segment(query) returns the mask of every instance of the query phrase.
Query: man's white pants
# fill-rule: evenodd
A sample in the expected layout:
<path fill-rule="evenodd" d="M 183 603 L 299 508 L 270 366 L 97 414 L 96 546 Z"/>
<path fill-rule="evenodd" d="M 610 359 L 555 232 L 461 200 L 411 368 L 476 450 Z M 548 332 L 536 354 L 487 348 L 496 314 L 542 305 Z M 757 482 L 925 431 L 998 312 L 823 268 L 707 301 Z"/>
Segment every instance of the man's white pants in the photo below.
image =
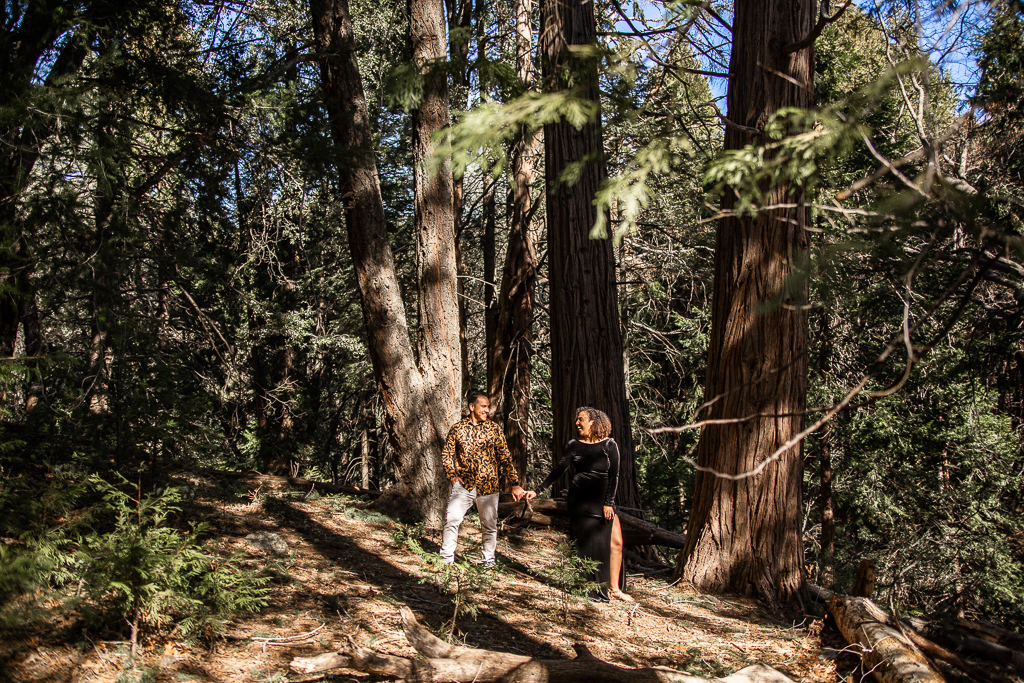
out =
<path fill-rule="evenodd" d="M 447 563 L 452 563 L 457 545 L 459 528 L 464 519 L 466 513 L 475 502 L 480 518 L 482 533 L 482 553 L 484 563 L 494 563 L 497 534 L 497 520 L 499 493 L 482 496 L 477 496 L 476 489 L 468 490 L 460 483 L 455 483 L 452 488 L 447 508 L 446 522 L 443 528 L 440 556 Z"/>

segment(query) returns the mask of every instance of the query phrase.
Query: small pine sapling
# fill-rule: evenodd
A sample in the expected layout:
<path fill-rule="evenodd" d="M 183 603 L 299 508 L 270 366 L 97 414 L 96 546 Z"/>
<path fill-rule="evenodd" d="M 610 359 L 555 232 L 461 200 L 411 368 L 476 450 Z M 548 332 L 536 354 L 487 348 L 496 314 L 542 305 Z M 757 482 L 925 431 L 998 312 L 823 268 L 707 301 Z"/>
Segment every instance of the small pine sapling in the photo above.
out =
<path fill-rule="evenodd" d="M 558 589 L 556 612 L 562 622 L 568 624 L 571 619 L 573 607 L 581 603 L 602 585 L 591 579 L 599 563 L 595 560 L 579 556 L 576 552 L 574 544 L 570 541 L 558 543 L 555 563 L 543 572 L 552 586 Z"/>

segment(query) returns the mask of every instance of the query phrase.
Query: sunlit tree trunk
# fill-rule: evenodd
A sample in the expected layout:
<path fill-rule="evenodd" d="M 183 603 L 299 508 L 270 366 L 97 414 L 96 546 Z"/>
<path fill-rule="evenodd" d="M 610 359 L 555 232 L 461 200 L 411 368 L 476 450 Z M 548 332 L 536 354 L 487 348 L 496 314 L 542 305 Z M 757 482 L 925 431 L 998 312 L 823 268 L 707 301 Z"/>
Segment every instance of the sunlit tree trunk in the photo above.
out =
<path fill-rule="evenodd" d="M 368 350 L 383 403 L 385 424 L 409 507 L 419 512 L 428 524 L 439 527 L 444 502 L 438 431 L 427 409 L 428 386 L 415 361 L 400 290 L 387 237 L 378 173 L 372 147 L 372 134 L 358 63 L 347 0 L 310 0 L 323 91 L 333 134 L 341 155 L 338 166 L 338 182 L 366 327 Z M 460 365 L 453 363 L 452 368 L 457 372 Z"/>
<path fill-rule="evenodd" d="M 423 98 L 418 108 L 412 112 L 415 222 L 417 235 L 418 303 L 418 350 L 419 366 L 429 398 L 427 406 L 438 445 L 442 445 L 449 429 L 459 418 L 462 401 L 462 348 L 458 302 L 458 277 L 453 202 L 453 178 L 449 162 L 435 163 L 432 136 L 450 124 L 449 92 L 446 69 L 434 68 L 445 61 L 447 50 L 443 0 L 409 0 L 410 32 L 413 62 L 424 71 Z"/>
<path fill-rule="evenodd" d="M 750 472 L 802 429 L 806 392 L 807 343 L 806 281 L 793 282 L 794 268 L 809 247 L 804 209 L 763 211 L 753 216 L 723 218 L 718 225 L 712 304 L 712 331 L 704 396 L 711 406 L 700 415 L 701 419 L 754 419 L 705 427 L 698 442 L 698 465 L 734 476 Z M 774 605 L 803 599 L 804 578 L 801 533 L 802 448 L 794 445 L 757 475 L 734 481 L 698 470 L 687 532 L 687 546 L 680 556 L 676 574 L 703 592 L 732 592 L 757 596 Z M 813 28 L 817 4 L 809 0 L 737 0 L 735 9 L 727 111 L 732 121 L 755 131 L 726 126 L 725 149 L 730 150 L 765 141 L 760 133 L 771 115 L 781 108 L 812 106 L 813 49 L 785 52 L 784 47 L 802 40 Z M 766 204 L 792 202 L 787 186 L 772 189 Z M 728 190 L 722 200 L 723 212 L 735 206 L 736 196 Z"/>
<path fill-rule="evenodd" d="M 611 239 L 590 239 L 590 232 L 596 221 L 595 193 L 607 174 L 603 155 L 600 117 L 578 129 L 564 121 L 544 126 L 547 189 L 546 210 L 547 214 L 552 360 L 551 365 L 554 444 L 556 455 L 574 434 L 575 407 L 591 405 L 608 413 L 622 455 L 619 484 L 618 503 L 629 508 L 640 508 L 633 457 L 633 445 L 626 394 L 613 247 Z M 545 91 L 552 92 L 572 87 L 582 96 L 595 102 L 599 101 L 597 62 L 570 51 L 571 46 L 596 44 L 594 3 L 575 0 L 543 0 L 540 42 Z M 582 165 L 576 182 L 560 182 L 566 168 Z"/>

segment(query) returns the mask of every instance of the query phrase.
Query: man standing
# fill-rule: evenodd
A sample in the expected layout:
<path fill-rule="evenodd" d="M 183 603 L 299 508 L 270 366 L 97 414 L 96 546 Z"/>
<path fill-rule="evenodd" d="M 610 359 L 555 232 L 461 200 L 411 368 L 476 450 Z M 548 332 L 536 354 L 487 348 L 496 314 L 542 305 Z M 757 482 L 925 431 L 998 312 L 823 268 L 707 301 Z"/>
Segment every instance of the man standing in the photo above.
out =
<path fill-rule="evenodd" d="M 442 453 L 442 462 L 446 476 L 452 483 L 440 553 L 443 562 L 453 564 L 460 526 L 466 513 L 475 501 L 481 521 L 483 564 L 494 565 L 497 534 L 497 517 L 499 497 L 499 465 L 504 468 L 507 478 L 512 484 L 511 493 L 517 502 L 526 492 L 519 485 L 516 469 L 502 433 L 497 423 L 488 420 L 490 399 L 482 393 L 474 391 L 468 394 L 469 415 L 458 422 L 451 428 Z"/>

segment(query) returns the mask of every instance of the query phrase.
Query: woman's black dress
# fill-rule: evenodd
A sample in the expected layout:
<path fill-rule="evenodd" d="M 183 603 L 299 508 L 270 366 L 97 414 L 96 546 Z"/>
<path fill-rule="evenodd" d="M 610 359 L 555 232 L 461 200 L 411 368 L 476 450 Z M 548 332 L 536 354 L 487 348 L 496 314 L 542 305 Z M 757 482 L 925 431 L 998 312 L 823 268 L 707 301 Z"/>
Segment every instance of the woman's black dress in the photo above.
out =
<path fill-rule="evenodd" d="M 612 521 L 604 519 L 603 506 L 614 506 L 616 495 L 619 467 L 619 451 L 616 443 L 611 437 L 596 443 L 586 443 L 575 440 L 569 442 L 559 463 L 538 488 L 537 493 L 544 491 L 572 465 L 574 474 L 568 489 L 567 501 L 570 524 L 570 538 L 574 541 L 577 555 L 598 561 L 599 565 L 592 580 L 601 584 L 601 589 L 591 598 L 608 601 L 607 589 L 610 579 L 609 565 Z M 625 589 L 625 573 L 620 565 L 619 578 L 619 590 Z"/>

